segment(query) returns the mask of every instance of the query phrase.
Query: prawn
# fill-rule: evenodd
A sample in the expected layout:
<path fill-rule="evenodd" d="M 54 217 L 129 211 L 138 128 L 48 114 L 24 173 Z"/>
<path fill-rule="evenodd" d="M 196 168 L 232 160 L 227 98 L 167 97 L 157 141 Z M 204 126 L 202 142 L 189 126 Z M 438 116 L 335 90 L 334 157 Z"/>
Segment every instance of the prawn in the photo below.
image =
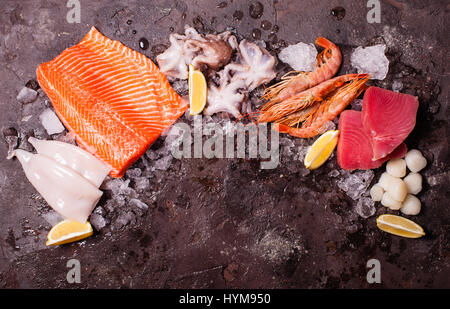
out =
<path fill-rule="evenodd" d="M 329 79 L 337 73 L 342 61 L 342 55 L 340 50 L 334 43 L 323 37 L 320 37 L 314 42 L 325 49 L 317 56 L 316 68 L 314 72 L 292 71 L 284 75 L 279 83 L 267 88 L 262 98 L 268 100 L 270 104 L 273 104 L 284 100 L 304 90 L 319 84 L 324 81 Z"/>
<path fill-rule="evenodd" d="M 327 80 L 314 87 L 307 90 L 303 91 L 280 102 L 275 104 L 267 103 L 260 109 L 261 113 L 257 120 L 260 122 L 266 122 L 277 121 L 291 114 L 307 108 L 313 105 L 317 102 L 321 102 L 326 97 L 330 95 L 334 91 L 335 91 L 345 83 L 354 79 L 362 75 L 358 74 L 347 74 Z"/>
<path fill-rule="evenodd" d="M 321 102 L 315 103 L 314 107 L 303 118 L 304 120 L 301 128 L 290 126 L 283 123 L 277 122 L 274 124 L 273 129 L 278 131 L 281 133 L 287 133 L 294 137 L 307 138 L 313 137 L 322 133 L 328 126 L 329 122 L 335 118 L 355 99 L 364 91 L 366 82 L 370 79 L 368 74 L 360 74 L 360 75 L 347 84 L 341 87 L 337 92 Z"/>

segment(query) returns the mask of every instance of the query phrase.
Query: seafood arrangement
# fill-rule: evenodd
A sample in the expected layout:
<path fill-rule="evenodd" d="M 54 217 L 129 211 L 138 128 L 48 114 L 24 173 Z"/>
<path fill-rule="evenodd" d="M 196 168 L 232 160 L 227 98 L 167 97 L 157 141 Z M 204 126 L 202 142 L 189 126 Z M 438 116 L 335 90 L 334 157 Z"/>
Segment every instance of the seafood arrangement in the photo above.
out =
<path fill-rule="evenodd" d="M 168 81 L 189 79 L 190 100 L 192 100 L 191 78 L 194 71 L 203 89 L 200 112 L 209 115 L 224 113 L 238 120 L 246 115 L 253 114 L 251 104 L 243 104 L 248 98 L 248 93 L 272 81 L 277 75 L 275 68 L 277 58 L 262 47 L 245 39 L 240 41 L 228 31 L 217 34 L 202 35 L 193 28 L 186 26 L 184 34 L 172 33 L 169 38 L 170 47 L 156 57 L 157 67 L 150 59 L 116 41 L 110 40 L 93 27 L 81 42 L 67 49 L 51 61 L 40 65 L 36 71 L 38 81 L 50 100 L 57 115 L 82 148 L 67 143 L 29 138 L 30 142 L 36 150 L 36 154 L 20 149 L 13 150 L 12 155 L 18 158 L 28 179 L 52 208 L 67 219 L 85 223 L 102 195 L 99 189 L 106 176 L 122 177 L 129 166 L 145 153 L 148 147 L 188 109 L 188 101 L 175 92 Z M 419 192 L 417 175 L 411 173 L 404 181 L 395 179 L 406 176 L 401 170 L 406 163 L 413 173 L 417 172 L 418 159 L 409 153 L 404 141 L 414 127 L 419 103 L 416 97 L 368 86 L 370 74 L 363 73 L 335 76 L 341 66 L 342 56 L 339 46 L 320 36 L 314 43 L 324 49 L 317 56 L 314 70 L 310 72 L 292 71 L 282 76 L 280 81 L 266 87 L 261 98 L 265 103 L 256 110 L 257 122 L 271 122 L 273 129 L 297 138 L 310 138 L 323 134 L 313 145 L 305 159 L 305 167 L 315 170 L 326 161 L 337 146 L 337 161 L 342 170 L 376 169 L 388 160 L 388 174 L 371 191 L 372 198 L 391 208 L 403 203 L 407 213 L 416 213 L 417 203 L 410 195 Z M 364 93 L 362 111 L 346 110 L 353 101 Z M 339 116 L 339 130 L 331 129 Z M 82 226 L 89 235 L 93 234 L 90 227 Z"/>

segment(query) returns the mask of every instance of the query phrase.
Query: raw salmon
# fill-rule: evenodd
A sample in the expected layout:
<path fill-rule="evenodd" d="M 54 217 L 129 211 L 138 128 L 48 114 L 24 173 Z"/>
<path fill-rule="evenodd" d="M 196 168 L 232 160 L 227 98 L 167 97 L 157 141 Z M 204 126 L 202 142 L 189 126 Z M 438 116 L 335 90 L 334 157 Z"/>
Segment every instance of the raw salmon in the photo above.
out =
<path fill-rule="evenodd" d="M 416 116 L 419 104 L 417 97 L 410 95 L 395 92 L 376 87 L 369 87 L 364 94 L 362 110 L 362 121 L 365 132 L 369 135 L 373 151 L 373 160 L 378 160 L 388 155 L 398 146 L 402 143 L 414 128 L 416 121 Z"/>
<path fill-rule="evenodd" d="M 362 120 L 362 113 L 358 111 L 350 110 L 342 112 L 339 121 L 339 136 L 337 152 L 337 160 L 340 167 L 347 170 L 362 169 L 372 169 L 377 168 L 390 159 L 403 157 L 407 151 L 406 144 L 402 143 L 391 153 L 385 157 L 374 161 L 372 160 L 373 154 L 372 146 L 370 142 L 370 138 L 364 131 Z"/>
<path fill-rule="evenodd" d="M 111 176 L 121 177 L 129 166 L 142 155 L 164 130 L 173 124 L 175 120 L 185 112 L 187 105 L 171 87 L 166 78 L 152 61 L 141 54 L 123 45 L 119 42 L 108 39 L 93 27 L 80 43 L 67 49 L 51 61 L 40 65 L 37 69 L 37 77 L 40 85 L 50 99 L 57 114 L 67 128 L 75 134 L 77 142 L 87 150 L 111 167 Z"/>

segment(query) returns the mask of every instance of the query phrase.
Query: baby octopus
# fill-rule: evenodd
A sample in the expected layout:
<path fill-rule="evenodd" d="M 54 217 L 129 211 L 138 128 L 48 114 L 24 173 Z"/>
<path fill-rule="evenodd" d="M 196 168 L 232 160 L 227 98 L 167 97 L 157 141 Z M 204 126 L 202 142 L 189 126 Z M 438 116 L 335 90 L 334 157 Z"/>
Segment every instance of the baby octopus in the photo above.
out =
<path fill-rule="evenodd" d="M 193 27 L 185 27 L 185 34 L 171 34 L 169 38 L 171 45 L 166 51 L 156 57 L 160 70 L 170 78 L 188 79 L 188 65 L 191 64 L 197 69 L 208 73 L 209 81 L 208 85 L 207 104 L 204 114 L 211 115 L 220 112 L 225 112 L 239 118 L 242 101 L 246 100 L 248 92 L 253 90 L 260 85 L 271 81 L 276 75 L 274 68 L 276 60 L 267 50 L 246 40 L 242 40 L 239 45 L 236 38 L 228 31 L 215 35 L 211 34 L 201 35 Z M 236 58 L 232 56 L 236 50 Z M 237 60 L 230 63 L 232 58 Z"/>
<path fill-rule="evenodd" d="M 267 50 L 257 45 L 246 40 L 242 40 L 239 45 L 238 50 L 238 61 L 226 65 L 223 70 L 218 73 L 219 76 L 218 87 L 211 81 L 208 88 L 208 105 L 204 112 L 208 116 L 220 112 L 226 112 L 238 118 L 240 114 L 239 107 L 246 97 L 246 93 L 255 89 L 260 85 L 271 81 L 276 76 L 276 72 L 274 71 L 275 59 Z"/>
<path fill-rule="evenodd" d="M 204 36 L 198 33 L 194 28 L 186 27 L 184 35 L 175 33 L 170 35 L 169 40 L 171 44 L 169 48 L 163 53 L 156 57 L 160 70 L 169 77 L 181 79 L 188 79 L 188 65 L 192 63 L 195 68 L 203 71 L 209 68 L 216 71 L 220 69 L 230 61 L 233 52 L 233 48 L 237 48 L 236 40 L 229 31 L 224 32 L 216 35 L 210 34 Z"/>

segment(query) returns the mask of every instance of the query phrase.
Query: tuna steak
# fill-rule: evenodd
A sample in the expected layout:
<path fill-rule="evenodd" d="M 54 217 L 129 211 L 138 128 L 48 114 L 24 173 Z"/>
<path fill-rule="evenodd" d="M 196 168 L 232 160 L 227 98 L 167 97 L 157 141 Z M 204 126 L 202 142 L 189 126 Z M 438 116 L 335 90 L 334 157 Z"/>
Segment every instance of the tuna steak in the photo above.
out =
<path fill-rule="evenodd" d="M 399 93 L 375 87 L 369 87 L 366 91 L 364 95 L 362 110 L 362 124 L 366 133 L 370 138 L 370 142 L 373 150 L 373 160 L 377 160 L 387 156 L 398 146 L 402 143 L 414 128 L 416 121 L 416 116 L 419 103 L 417 98 L 411 95 Z"/>
<path fill-rule="evenodd" d="M 341 114 L 339 122 L 339 129 L 340 133 L 337 151 L 337 160 L 340 167 L 347 170 L 362 169 L 372 169 L 377 168 L 390 159 L 403 157 L 407 151 L 407 146 L 402 142 L 394 151 L 384 158 L 372 161 L 373 152 L 369 137 L 364 130 L 360 111 L 348 110 Z"/>

